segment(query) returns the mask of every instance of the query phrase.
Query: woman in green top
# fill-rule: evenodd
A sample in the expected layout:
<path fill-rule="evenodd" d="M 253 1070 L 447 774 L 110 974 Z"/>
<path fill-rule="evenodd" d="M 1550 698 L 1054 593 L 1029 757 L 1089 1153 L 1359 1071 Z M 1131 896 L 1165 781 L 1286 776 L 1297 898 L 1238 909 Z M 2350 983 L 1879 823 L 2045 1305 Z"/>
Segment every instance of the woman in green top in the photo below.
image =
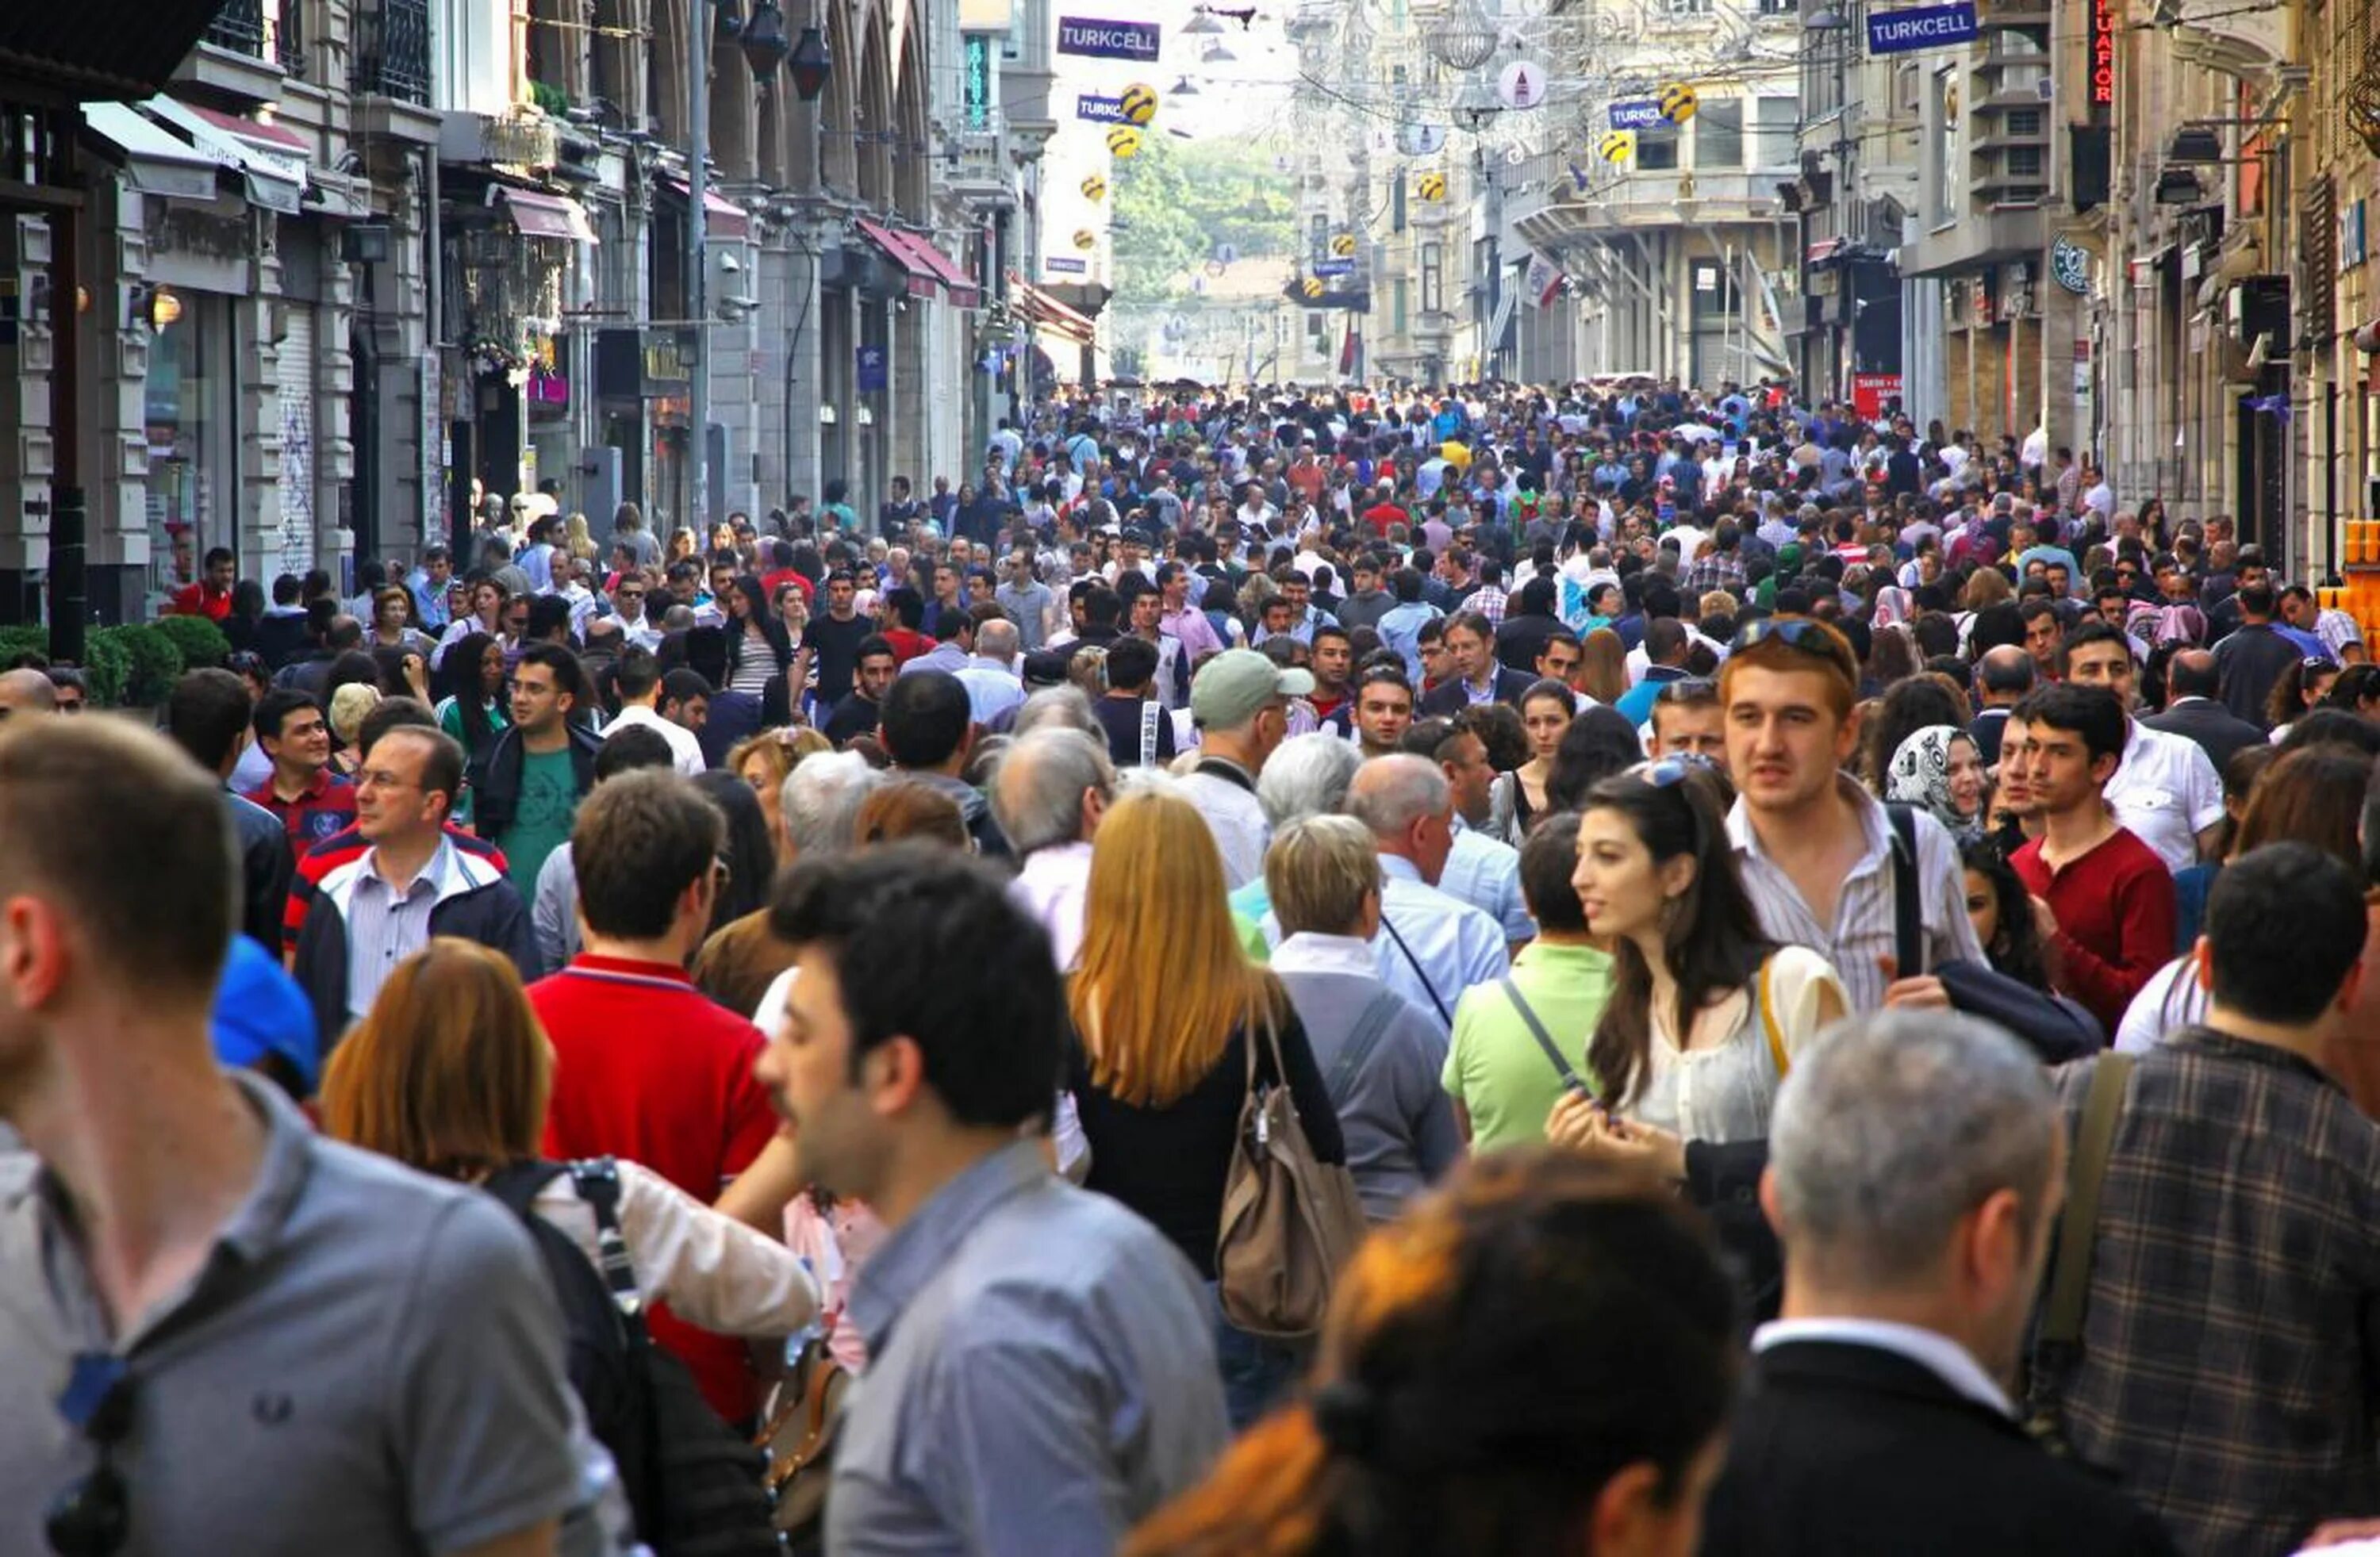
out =
<path fill-rule="evenodd" d="M 463 746 L 468 764 L 478 757 L 509 724 L 504 694 L 506 666 L 502 641 L 490 634 L 474 631 L 455 642 L 443 657 L 440 669 L 440 687 L 443 694 L 433 711 L 439 727 Z M 455 821 L 468 821 L 469 797 L 468 788 L 455 807 Z"/>
<path fill-rule="evenodd" d="M 1596 947 L 1572 881 L 1578 850 L 1578 813 L 1563 812 L 1546 816 L 1528 833 L 1521 851 L 1521 886 L 1540 934 L 1514 958 L 1509 978 L 1471 987 L 1456 1006 L 1451 1044 L 1441 1080 L 1475 1151 L 1545 1141 L 1548 1117 L 1567 1089 L 1566 1072 L 1589 1088 L 1597 1084 L 1586 1060 L 1586 1047 L 1610 994 L 1613 959 Z"/>

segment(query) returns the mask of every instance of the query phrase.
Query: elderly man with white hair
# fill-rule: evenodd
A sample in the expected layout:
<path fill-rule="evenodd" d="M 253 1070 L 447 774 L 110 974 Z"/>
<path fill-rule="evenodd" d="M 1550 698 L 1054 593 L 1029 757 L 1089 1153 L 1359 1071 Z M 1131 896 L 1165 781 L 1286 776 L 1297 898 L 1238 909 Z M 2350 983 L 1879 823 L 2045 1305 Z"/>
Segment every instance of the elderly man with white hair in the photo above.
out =
<path fill-rule="evenodd" d="M 1021 706 L 1026 696 L 1016 665 L 1020 644 L 1019 630 L 1014 622 L 1002 619 L 984 622 L 975 634 L 974 648 L 963 667 L 954 672 L 968 693 L 973 718 L 979 727 L 990 728 L 997 718 Z"/>
<path fill-rule="evenodd" d="M 1504 977 L 1511 964 L 1504 932 L 1493 918 L 1436 887 L 1452 848 L 1454 803 L 1451 786 L 1439 766 L 1421 756 L 1399 754 L 1371 760 L 1356 772 L 1345 803 L 1346 813 L 1368 827 L 1381 859 L 1384 880 L 1379 929 L 1371 945 L 1380 978 L 1427 1013 L 1442 1032 L 1451 1033 L 1453 1004 L 1465 989 Z"/>
<path fill-rule="evenodd" d="M 1102 815 L 1115 795 L 1116 773 L 1103 742 L 1063 725 L 1046 725 L 1016 737 L 1002 756 L 990 794 L 994 815 L 1022 864 L 1009 889 L 1012 899 L 1049 932 L 1060 972 L 1071 969 L 1080 947 L 1093 839 Z"/>
<path fill-rule="evenodd" d="M 1362 760 L 1354 746 L 1330 731 L 1313 731 L 1286 739 L 1267 762 L 1257 782 L 1257 798 L 1274 834 L 1305 817 L 1340 813 Z M 1263 920 L 1272 906 L 1266 875 L 1261 874 L 1230 893 L 1232 911 L 1254 920 Z"/>

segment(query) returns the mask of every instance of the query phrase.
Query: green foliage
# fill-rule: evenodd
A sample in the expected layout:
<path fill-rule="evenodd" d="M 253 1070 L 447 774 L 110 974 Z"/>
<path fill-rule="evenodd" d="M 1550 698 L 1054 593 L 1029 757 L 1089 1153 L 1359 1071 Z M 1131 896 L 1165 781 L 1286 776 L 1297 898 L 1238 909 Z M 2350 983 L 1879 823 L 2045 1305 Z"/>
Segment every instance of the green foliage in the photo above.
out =
<path fill-rule="evenodd" d="M 166 637 L 180 650 L 184 669 L 222 667 L 232 648 L 224 632 L 215 622 L 202 616 L 172 615 L 160 618 L 150 625 Z"/>
<path fill-rule="evenodd" d="M 90 634 L 90 669 L 96 673 L 103 656 L 121 655 L 124 665 L 115 694 L 103 700 L 110 703 L 146 708 L 163 704 L 184 668 L 184 655 L 175 639 L 153 623 L 138 623 L 100 628 Z"/>
<path fill-rule="evenodd" d="M 126 705 L 128 686 L 134 671 L 130 648 L 119 638 L 111 638 L 108 634 L 122 630 L 93 627 L 87 634 L 82 668 L 91 702 L 103 706 L 118 706 Z"/>
<path fill-rule="evenodd" d="M 1269 152 L 1260 144 L 1216 139 L 1185 143 L 1160 131 L 1146 136 L 1138 156 L 1116 163 L 1111 199 L 1120 224 L 1113 236 L 1115 301 L 1126 306 L 1161 302 L 1188 294 L 1192 278 L 1219 245 L 1231 244 L 1243 258 L 1288 253 L 1295 244 L 1294 199 L 1288 178 L 1275 171 Z"/>

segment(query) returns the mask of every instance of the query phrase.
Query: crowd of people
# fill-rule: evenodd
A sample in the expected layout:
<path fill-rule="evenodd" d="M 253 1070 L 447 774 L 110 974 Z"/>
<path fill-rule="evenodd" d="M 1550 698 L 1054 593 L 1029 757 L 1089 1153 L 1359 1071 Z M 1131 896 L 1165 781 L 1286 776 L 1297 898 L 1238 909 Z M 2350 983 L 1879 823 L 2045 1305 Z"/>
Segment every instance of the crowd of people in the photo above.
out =
<path fill-rule="evenodd" d="M 974 480 L 894 487 L 867 522 L 842 493 L 662 537 L 625 504 L 603 540 L 550 501 L 492 500 L 459 547 L 261 588 L 220 556 L 180 604 L 223 622 L 235 655 L 176 683 L 152 736 L 124 718 L 55 719 L 52 672 L 0 672 L 0 1117 L 22 1146 L 0 1163 L 0 1547 L 64 1551 L 765 1551 L 782 1531 L 827 1552 L 1320 1553 L 2283 1552 L 2380 1529 L 2380 1070 L 2363 970 L 2380 839 L 2380 682 L 2358 628 L 2215 517 L 2178 523 L 2064 452 L 1797 401 L 1784 386 L 1578 385 L 1402 393 L 1075 395 L 997 433 Z M 1320 1267 L 1260 1254 L 1327 1244 L 1338 1193 L 1361 1241 Z"/>

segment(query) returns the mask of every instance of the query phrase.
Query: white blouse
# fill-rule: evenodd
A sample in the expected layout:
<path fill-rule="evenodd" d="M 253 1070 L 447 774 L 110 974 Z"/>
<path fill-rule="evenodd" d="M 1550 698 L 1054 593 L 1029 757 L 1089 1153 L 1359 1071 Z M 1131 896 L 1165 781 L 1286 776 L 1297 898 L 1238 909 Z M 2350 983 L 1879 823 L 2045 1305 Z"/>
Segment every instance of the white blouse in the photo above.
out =
<path fill-rule="evenodd" d="M 1693 1021 L 1694 1033 L 1727 1032 L 1730 1036 L 1716 1044 L 1682 1048 L 1668 1026 L 1668 1013 L 1653 1011 L 1648 1071 L 1634 1098 L 1617 1111 L 1627 1120 L 1665 1129 L 1686 1140 L 1718 1143 L 1766 1138 L 1781 1075 L 1749 986 L 1703 1009 Z M 1840 979 L 1827 960 L 1810 948 L 1791 945 L 1778 951 L 1768 963 L 1767 998 L 1789 1067 L 1818 1032 L 1821 992 L 1832 989 L 1839 1009 L 1849 1008 Z"/>
<path fill-rule="evenodd" d="M 819 1312 L 819 1288 L 801 1259 L 785 1246 L 698 1201 L 659 1175 L 631 1161 L 616 1161 L 620 1188 L 617 1214 L 638 1290 L 647 1299 L 666 1302 L 676 1316 L 695 1327 L 727 1335 L 781 1337 L 807 1329 Z M 550 1181 L 534 1199 L 533 1208 L 600 1263 L 594 1216 L 565 1173 Z"/>

